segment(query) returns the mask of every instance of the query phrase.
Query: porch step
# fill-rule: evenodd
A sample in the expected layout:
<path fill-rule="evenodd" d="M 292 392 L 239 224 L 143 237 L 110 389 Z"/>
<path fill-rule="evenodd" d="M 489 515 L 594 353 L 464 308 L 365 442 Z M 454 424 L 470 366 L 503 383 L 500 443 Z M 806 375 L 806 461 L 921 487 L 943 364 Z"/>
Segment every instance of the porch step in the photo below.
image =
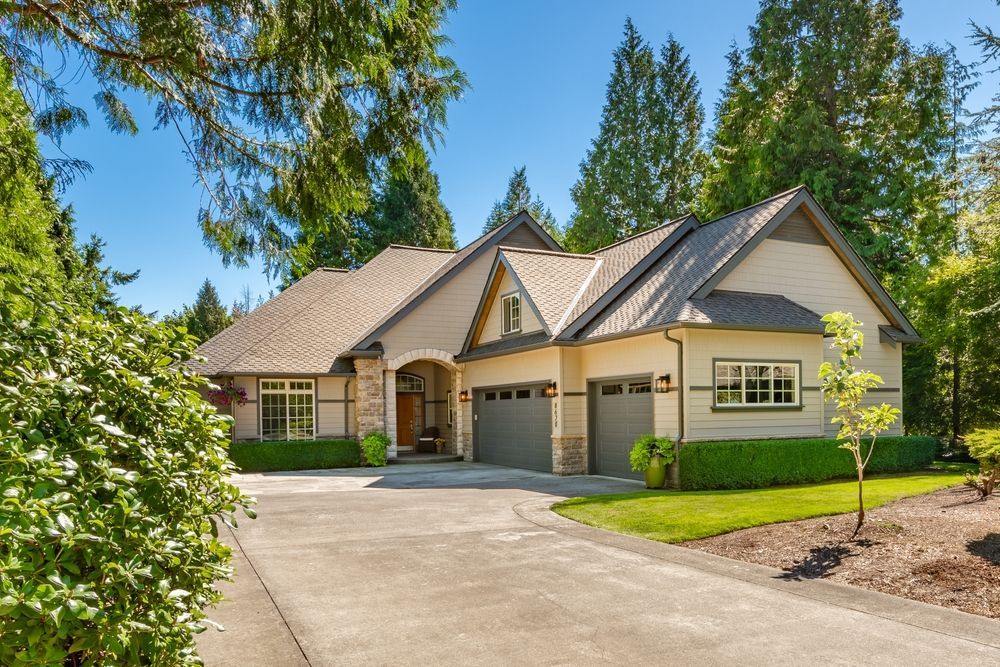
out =
<path fill-rule="evenodd" d="M 396 459 L 389 459 L 388 464 L 427 464 L 462 461 L 463 457 L 459 455 L 428 453 L 399 453 Z"/>

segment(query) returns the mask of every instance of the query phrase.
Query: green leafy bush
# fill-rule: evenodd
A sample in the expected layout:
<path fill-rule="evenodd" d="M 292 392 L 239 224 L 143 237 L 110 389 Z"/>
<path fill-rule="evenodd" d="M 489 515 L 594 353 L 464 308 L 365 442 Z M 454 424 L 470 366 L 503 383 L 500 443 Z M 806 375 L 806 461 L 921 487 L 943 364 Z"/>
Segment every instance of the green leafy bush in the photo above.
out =
<path fill-rule="evenodd" d="M 102 316 L 53 305 L 42 305 L 4 295 L 0 307 L 0 665 L 116 664 L 173 664 L 198 662 L 192 635 L 204 629 L 204 608 L 222 599 L 213 583 L 231 576 L 231 550 L 217 539 L 217 519 L 231 524 L 238 508 L 252 517 L 251 500 L 227 480 L 234 468 L 227 456 L 229 418 L 218 414 L 198 393 L 208 383 L 188 372 L 182 364 L 193 356 L 194 341 L 181 330 L 160 326 L 141 315 L 120 308 Z"/>
<path fill-rule="evenodd" d="M 238 442 L 231 445 L 231 459 L 244 472 L 256 472 L 353 467 L 360 466 L 360 453 L 357 441 L 353 440 L 315 440 L 252 442 Z"/>
<path fill-rule="evenodd" d="M 813 482 L 836 478 L 856 477 L 855 461 L 851 453 L 841 449 L 836 439 L 788 439 L 689 443 L 682 446 L 679 455 L 680 486 L 684 489 L 718 489 L 757 488 L 775 485 Z M 917 436 L 881 436 L 878 441 L 867 468 L 871 473 L 911 471 L 925 467 L 933 462 L 937 443 L 934 438 Z M 866 456 L 869 448 L 864 445 L 863 450 Z"/>
<path fill-rule="evenodd" d="M 387 461 L 387 449 L 391 445 L 391 441 L 388 435 L 382 432 L 376 432 L 372 431 L 364 436 L 361 447 L 364 455 L 364 460 L 366 465 L 376 467 L 381 467 L 386 465 Z"/>
<path fill-rule="evenodd" d="M 646 434 L 639 437 L 634 443 L 629 456 L 632 470 L 638 472 L 645 471 L 649 466 L 652 457 L 658 455 L 664 458 L 664 462 L 667 466 L 674 461 L 674 446 L 673 441 L 665 437 L 657 437 L 651 434 Z"/>
<path fill-rule="evenodd" d="M 966 473 L 966 484 L 978 491 L 983 498 L 990 496 L 993 492 L 1000 478 L 1000 428 L 979 429 L 967 435 L 965 439 L 970 455 L 979 462 L 979 474 Z"/>

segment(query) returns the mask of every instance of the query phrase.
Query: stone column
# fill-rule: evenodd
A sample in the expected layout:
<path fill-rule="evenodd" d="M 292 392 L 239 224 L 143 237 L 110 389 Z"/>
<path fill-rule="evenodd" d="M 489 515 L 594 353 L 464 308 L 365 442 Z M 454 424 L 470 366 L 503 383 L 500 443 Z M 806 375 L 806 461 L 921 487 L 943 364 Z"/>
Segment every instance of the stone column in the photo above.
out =
<path fill-rule="evenodd" d="M 385 432 L 386 425 L 385 421 L 384 374 L 384 362 L 380 359 L 356 358 L 354 362 L 356 374 L 355 400 L 356 430 L 359 440 L 371 431 Z"/>
<path fill-rule="evenodd" d="M 384 390 L 385 428 L 391 442 L 388 452 L 388 458 L 393 459 L 397 458 L 398 453 L 397 432 L 396 391 L 396 370 L 387 368 L 384 372 Z"/>
<path fill-rule="evenodd" d="M 552 452 L 553 474 L 560 475 L 568 475 L 585 474 L 587 470 L 587 440 L 585 436 L 572 435 L 568 436 L 552 435 Z"/>
<path fill-rule="evenodd" d="M 452 437 L 454 444 L 456 454 L 461 455 L 467 460 L 471 460 L 471 445 L 468 449 L 468 456 L 466 452 L 464 433 L 464 409 L 465 405 L 459 401 L 459 397 L 462 390 L 463 374 L 462 369 L 456 368 L 452 373 L 452 393 L 455 403 L 452 428 Z"/>

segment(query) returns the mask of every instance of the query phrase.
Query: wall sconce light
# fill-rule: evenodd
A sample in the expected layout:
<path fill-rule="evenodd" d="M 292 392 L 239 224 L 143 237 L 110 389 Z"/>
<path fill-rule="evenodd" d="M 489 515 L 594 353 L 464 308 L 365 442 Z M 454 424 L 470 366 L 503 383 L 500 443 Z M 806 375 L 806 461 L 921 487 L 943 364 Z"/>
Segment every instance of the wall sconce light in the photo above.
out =
<path fill-rule="evenodd" d="M 657 378 L 655 382 L 655 389 L 657 393 L 666 393 L 670 391 L 671 378 L 670 374 L 665 374 Z"/>
<path fill-rule="evenodd" d="M 557 390 L 557 383 L 553 382 L 547 385 L 546 385 L 544 389 L 545 397 L 550 398 L 556 397 L 558 395 Z"/>
<path fill-rule="evenodd" d="M 471 399 L 470 391 L 466 390 L 461 390 L 459 393 L 459 402 L 469 402 Z"/>

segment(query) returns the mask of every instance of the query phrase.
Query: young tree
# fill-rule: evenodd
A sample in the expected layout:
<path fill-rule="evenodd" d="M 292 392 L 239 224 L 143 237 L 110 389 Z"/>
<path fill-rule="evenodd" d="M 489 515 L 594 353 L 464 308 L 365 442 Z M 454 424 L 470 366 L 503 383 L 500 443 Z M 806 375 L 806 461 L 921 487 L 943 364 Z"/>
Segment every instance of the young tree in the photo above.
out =
<path fill-rule="evenodd" d="M 464 76 L 442 51 L 447 42 L 440 29 L 455 0 L 398 3 L 388 0 L 342 0 L 334 4 L 306 0 L 190 0 L 58 2 L 0 2 L 0 51 L 23 92 L 32 94 L 31 106 L 39 131 L 56 141 L 73 127 L 87 123 L 86 112 L 72 100 L 59 75 L 65 59 L 92 75 L 99 90 L 94 99 L 111 130 L 133 135 L 140 129 L 126 101 L 130 93 L 141 95 L 156 105 L 157 126 L 176 129 L 207 197 L 198 218 L 207 242 L 221 252 L 225 262 L 243 263 L 253 254 L 262 254 L 268 267 L 274 269 L 299 229 L 323 232 L 366 204 L 372 178 L 389 159 L 407 159 L 427 140 L 433 140 L 445 119 L 445 107 L 465 86 Z"/>
<path fill-rule="evenodd" d="M 949 130 L 949 104 L 944 55 L 936 48 L 917 50 L 901 37 L 898 25 L 901 15 L 897 0 L 764 0 L 750 34 L 750 46 L 740 59 L 732 58 L 727 100 L 722 101 L 709 170 L 702 194 L 702 205 L 709 217 L 734 210 L 799 184 L 806 183 L 863 256 L 883 279 L 900 273 L 915 260 L 932 258 L 948 247 L 949 231 L 941 215 L 942 190 L 939 170 Z"/>
<path fill-rule="evenodd" d="M 199 290 L 194 303 L 191 309 L 188 321 L 188 332 L 203 342 L 214 336 L 228 326 L 231 322 L 231 317 L 222 304 L 216 289 L 210 280 L 206 278 Z"/>
<path fill-rule="evenodd" d="M 885 430 L 900 417 L 900 410 L 884 403 L 877 406 L 861 407 L 868 391 L 884 383 L 881 377 L 869 371 L 856 369 L 855 360 L 860 358 L 864 342 L 864 336 L 860 329 L 862 323 L 855 320 L 850 313 L 834 312 L 823 317 L 826 335 L 834 338 L 830 347 L 839 351 L 838 363 L 823 362 L 819 370 L 822 392 L 825 400 L 836 404 L 837 414 L 831 419 L 831 423 L 840 423 L 838 437 L 842 442 L 841 447 L 850 451 L 854 458 L 858 480 L 858 496 L 859 506 L 857 523 L 852 537 L 857 535 L 863 525 L 865 517 L 863 489 L 864 472 L 874 450 L 878 434 Z"/>
<path fill-rule="evenodd" d="M 968 434 L 967 441 L 970 455 L 979 462 L 979 470 L 977 475 L 966 473 L 966 484 L 978 491 L 981 497 L 985 499 L 993 493 L 1000 479 L 1000 429 L 995 428 L 991 429 L 979 429 Z"/>
<path fill-rule="evenodd" d="M 562 237 L 562 232 L 549 208 L 545 205 L 539 195 L 532 199 L 532 193 L 526 177 L 526 165 L 515 169 L 509 180 L 505 196 L 501 199 L 496 201 L 483 227 L 484 234 L 498 227 L 522 210 L 527 211 L 555 240 L 560 241 Z"/>
<path fill-rule="evenodd" d="M 679 43 L 670 36 L 661 50 L 662 60 L 658 61 L 629 18 L 626 22 L 623 41 L 613 53 L 613 67 L 598 133 L 580 166 L 581 174 L 571 192 L 576 208 L 567 228 L 567 246 L 578 251 L 589 251 L 659 225 L 688 211 L 694 203 L 697 180 L 702 161 L 699 145 L 704 117 L 697 80 Z"/>

